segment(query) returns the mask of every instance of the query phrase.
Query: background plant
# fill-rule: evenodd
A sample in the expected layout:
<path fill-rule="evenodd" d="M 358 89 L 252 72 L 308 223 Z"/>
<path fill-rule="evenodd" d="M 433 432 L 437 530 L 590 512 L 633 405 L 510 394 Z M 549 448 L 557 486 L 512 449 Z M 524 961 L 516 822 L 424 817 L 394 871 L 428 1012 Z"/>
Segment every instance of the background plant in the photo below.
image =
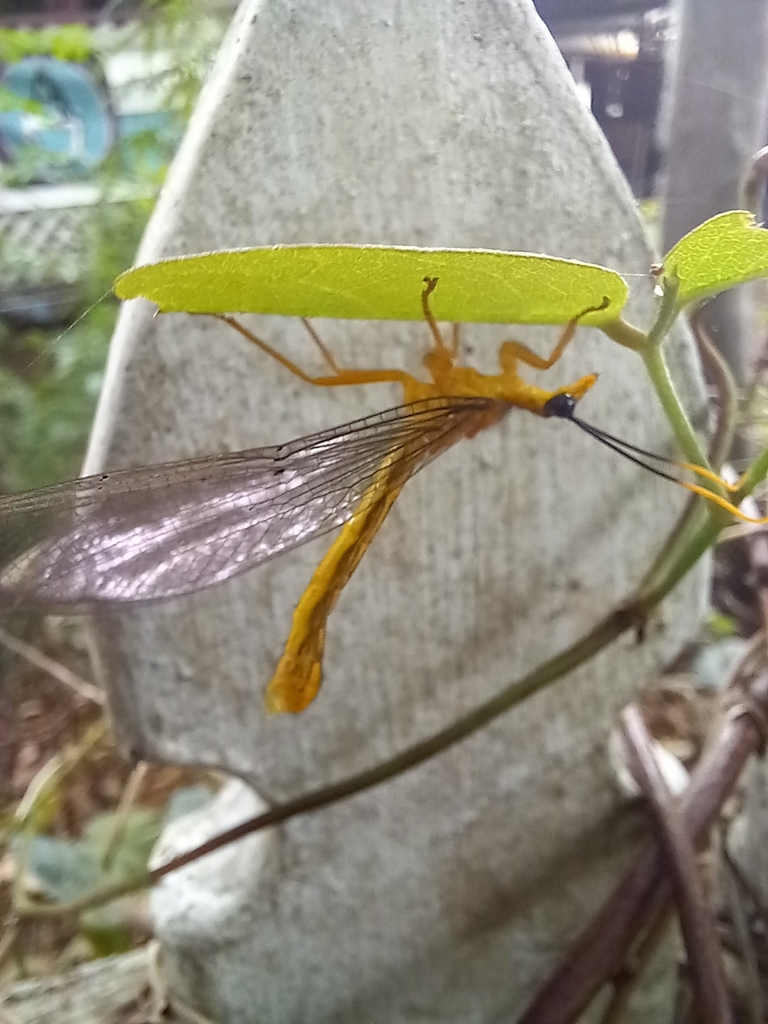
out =
<path fill-rule="evenodd" d="M 0 494 L 40 486 L 77 474 L 84 454 L 118 306 L 109 291 L 116 275 L 130 265 L 157 193 L 211 61 L 227 18 L 196 0 L 157 0 L 148 5 L 142 20 L 113 31 L 72 25 L 36 30 L 0 30 L 0 62 L 9 63 L 31 56 L 51 56 L 61 60 L 106 62 L 113 54 L 132 49 L 149 60 L 162 56 L 162 69 L 146 84 L 158 98 L 158 112 L 170 115 L 164 121 L 120 139 L 103 164 L 86 179 L 103 197 L 90 209 L 78 249 L 84 257 L 80 268 L 64 268 L 64 275 L 78 275 L 69 313 L 70 321 L 92 305 L 88 315 L 67 329 L 67 320 L 42 329 L 10 319 L 0 320 Z M 27 183 L 31 164 L 22 155 L 17 163 L 0 165 L 8 185 Z M 0 87 L 0 106 L 34 111 L 37 105 Z M 25 253 L 2 244 L 3 264 L 15 268 L 23 280 Z M 44 270 L 37 264 L 29 268 L 37 281 Z M 62 274 L 61 266 L 48 268 L 53 279 Z"/>

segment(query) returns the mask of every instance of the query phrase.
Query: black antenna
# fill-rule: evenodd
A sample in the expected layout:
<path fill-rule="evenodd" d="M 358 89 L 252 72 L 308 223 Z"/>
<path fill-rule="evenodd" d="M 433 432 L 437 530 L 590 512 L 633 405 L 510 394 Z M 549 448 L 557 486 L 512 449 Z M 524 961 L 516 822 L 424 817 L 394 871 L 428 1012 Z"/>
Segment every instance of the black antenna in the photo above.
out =
<path fill-rule="evenodd" d="M 666 463 L 672 462 L 662 456 L 641 449 L 591 426 L 578 418 L 572 416 L 572 421 L 586 433 L 635 464 L 662 478 L 679 484 L 680 480 L 676 476 L 642 460 L 641 456 L 648 459 L 656 460 Z"/>
<path fill-rule="evenodd" d="M 644 461 L 646 459 L 672 466 L 676 464 L 672 460 L 629 443 L 585 422 L 575 415 L 576 399 L 565 391 L 553 396 L 543 407 L 542 414 L 547 417 L 560 418 L 571 421 L 586 433 L 604 445 L 637 465 L 662 478 L 678 484 L 682 482 L 674 475 Z"/>

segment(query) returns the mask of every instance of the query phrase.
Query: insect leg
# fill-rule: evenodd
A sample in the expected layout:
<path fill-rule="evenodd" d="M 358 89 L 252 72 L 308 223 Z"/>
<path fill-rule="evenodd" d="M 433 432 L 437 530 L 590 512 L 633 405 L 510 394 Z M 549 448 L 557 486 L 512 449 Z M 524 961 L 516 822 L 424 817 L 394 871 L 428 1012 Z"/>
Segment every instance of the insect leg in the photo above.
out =
<path fill-rule="evenodd" d="M 523 344 L 514 340 L 509 340 L 501 345 L 499 356 L 502 369 L 512 373 L 516 373 L 515 362 L 520 361 L 536 369 L 543 370 L 549 369 L 557 363 L 574 336 L 580 320 L 589 313 L 596 312 L 605 308 L 610 303 L 606 297 L 601 305 L 587 308 L 567 324 L 550 356 L 546 358 L 540 357 Z"/>
<path fill-rule="evenodd" d="M 323 341 L 309 320 L 302 317 L 302 322 L 312 339 L 320 350 L 321 354 L 333 373 L 337 375 L 342 371 L 338 365 L 333 355 Z"/>
<path fill-rule="evenodd" d="M 296 364 L 258 337 L 232 317 L 225 315 L 213 314 L 218 319 L 222 320 L 304 382 L 317 386 L 330 387 L 390 382 L 401 384 L 406 391 L 406 401 L 414 400 L 410 395 L 420 396 L 420 382 L 405 371 L 394 369 L 349 369 L 338 366 L 327 348 L 320 340 L 315 331 L 309 330 L 320 346 L 325 358 L 335 370 L 331 376 L 310 376 Z"/>
<path fill-rule="evenodd" d="M 439 278 L 434 278 L 424 277 L 425 286 L 421 295 L 422 307 L 424 316 L 434 340 L 436 349 L 448 353 L 449 349 L 446 345 L 434 316 L 431 310 L 429 302 L 429 297 L 437 286 Z"/>
<path fill-rule="evenodd" d="M 220 314 L 212 314 L 218 319 L 226 323 L 297 377 L 310 384 L 314 383 L 314 379 L 293 362 L 279 352 L 266 342 L 259 338 L 232 317 Z"/>
<path fill-rule="evenodd" d="M 536 369 L 543 370 L 549 369 L 556 364 L 572 339 L 578 325 L 578 319 L 569 322 L 559 339 L 556 346 L 549 357 L 545 358 L 538 355 L 521 343 L 514 340 L 508 340 L 501 345 L 499 355 L 501 367 L 507 372 L 516 372 L 516 362 L 520 361 Z"/>
<path fill-rule="evenodd" d="M 453 323 L 452 328 L 452 343 L 450 347 L 450 352 L 451 356 L 454 361 L 458 358 L 460 351 L 460 323 Z"/>

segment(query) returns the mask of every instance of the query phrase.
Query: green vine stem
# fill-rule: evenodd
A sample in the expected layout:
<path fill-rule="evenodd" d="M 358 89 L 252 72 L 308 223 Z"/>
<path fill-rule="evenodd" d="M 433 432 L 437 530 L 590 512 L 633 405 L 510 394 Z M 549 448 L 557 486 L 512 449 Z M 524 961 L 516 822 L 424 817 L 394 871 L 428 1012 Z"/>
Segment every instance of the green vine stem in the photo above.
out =
<path fill-rule="evenodd" d="M 739 489 L 734 498 L 734 503 L 739 504 L 745 497 L 749 496 L 758 485 L 763 482 L 768 474 L 768 449 L 766 449 L 758 455 L 741 479 Z"/>
<path fill-rule="evenodd" d="M 620 316 L 614 320 L 600 324 L 600 330 L 613 341 L 636 352 L 641 352 L 647 344 L 647 335 L 637 328 L 623 320 Z"/>
<path fill-rule="evenodd" d="M 159 868 L 139 873 L 121 882 L 102 886 L 68 904 L 36 904 L 27 900 L 19 901 L 15 909 L 22 916 L 38 917 L 76 914 L 156 883 L 164 876 L 206 855 L 256 832 L 282 823 L 300 814 L 310 813 L 379 785 L 437 755 L 470 736 L 501 715 L 544 688 L 583 665 L 628 630 L 642 626 L 653 607 L 663 599 L 714 540 L 720 529 L 708 518 L 678 557 L 656 566 L 657 584 L 642 589 L 614 609 L 573 645 L 513 682 L 491 699 L 445 729 L 372 768 L 334 784 L 308 793 L 278 806 L 213 838 L 194 849 L 171 859 Z"/>
<path fill-rule="evenodd" d="M 735 382 L 725 361 L 707 334 L 697 310 L 691 317 L 691 324 L 707 377 L 716 384 L 718 400 L 718 412 L 716 424 L 710 444 L 709 463 L 717 472 L 730 452 L 736 428 L 736 419 L 738 412 L 738 394 Z M 652 589 L 660 577 L 682 554 L 692 539 L 705 525 L 710 513 L 698 496 L 691 493 L 682 515 L 669 535 L 654 564 L 643 579 L 640 586 L 641 590 Z"/>
<path fill-rule="evenodd" d="M 679 279 L 673 274 L 665 274 L 661 279 L 661 298 L 654 323 L 648 333 L 647 338 L 647 347 L 660 347 L 670 330 L 679 312 L 678 296 L 679 292 Z"/>
<path fill-rule="evenodd" d="M 666 276 L 662 283 L 662 295 L 655 321 L 646 335 L 619 318 L 601 326 L 601 330 L 612 340 L 637 351 L 643 360 L 646 370 L 681 449 L 687 461 L 709 469 L 709 463 L 674 386 L 663 351 L 663 343 L 679 311 L 678 301 L 679 283 L 674 276 Z M 725 493 L 713 483 L 704 484 L 717 493 Z"/>
<path fill-rule="evenodd" d="M 682 405 L 671 378 L 661 346 L 649 346 L 640 353 L 652 384 L 660 401 L 682 451 L 687 461 L 705 467 L 709 466 L 707 458 L 697 438 L 691 423 Z"/>
<path fill-rule="evenodd" d="M 431 758 L 471 735 L 508 710 L 586 662 L 629 629 L 639 624 L 645 614 L 645 606 L 638 612 L 631 602 L 619 606 L 576 643 L 508 686 L 488 701 L 440 732 L 369 769 L 333 785 L 313 791 L 280 805 L 211 839 L 192 850 L 173 858 L 160 867 L 137 875 L 118 884 L 102 886 L 68 904 L 35 904 L 26 900 L 17 904 L 17 912 L 24 916 L 37 917 L 79 913 L 155 883 L 170 872 L 257 831 L 280 824 L 297 815 L 312 812 L 383 783 Z"/>
<path fill-rule="evenodd" d="M 440 732 L 377 765 L 333 785 L 301 795 L 227 831 L 149 871 L 143 871 L 124 881 L 99 887 L 69 904 L 37 904 L 20 897 L 15 908 L 20 915 L 34 917 L 76 914 L 156 883 L 173 871 L 246 836 L 284 822 L 300 814 L 311 813 L 386 782 L 405 771 L 415 767 L 465 739 L 529 697 L 582 666 L 629 629 L 641 627 L 652 609 L 661 602 L 712 544 L 729 516 L 720 510 L 706 511 L 700 502 L 688 505 L 637 592 L 610 612 L 574 644 L 509 685 L 498 694 Z M 643 346 L 630 346 L 639 351 L 677 438 L 688 460 L 704 466 L 708 464 L 672 383 L 660 345 L 677 312 L 674 286 L 662 301 L 659 315 Z M 762 466 L 768 467 L 768 451 L 754 465 L 744 483 L 744 492 L 757 481 Z M 715 452 L 717 462 L 723 451 Z"/>
<path fill-rule="evenodd" d="M 662 348 L 664 324 L 667 330 L 672 322 L 670 315 L 672 300 L 667 300 L 665 291 L 658 318 L 648 336 L 649 343 L 640 353 L 652 383 L 687 461 L 708 468 L 709 463 L 705 456 L 672 381 Z M 756 488 L 768 475 L 768 449 L 764 449 L 752 463 L 740 482 L 740 486 L 733 499 L 736 506 Z M 719 531 L 729 520 L 729 513 L 714 506 L 709 509 L 710 516 Z M 725 489 L 710 481 L 702 480 L 701 485 L 721 496 L 725 496 Z M 668 288 L 676 301 L 677 287 L 674 278 Z"/>

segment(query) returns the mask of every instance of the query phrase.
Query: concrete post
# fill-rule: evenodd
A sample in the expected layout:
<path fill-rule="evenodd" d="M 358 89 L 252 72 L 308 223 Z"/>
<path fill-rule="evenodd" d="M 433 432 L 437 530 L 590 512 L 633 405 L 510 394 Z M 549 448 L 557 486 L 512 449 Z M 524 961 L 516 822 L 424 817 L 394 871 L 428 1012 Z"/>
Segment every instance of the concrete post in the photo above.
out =
<path fill-rule="evenodd" d="M 104 630 L 116 726 L 132 751 L 143 757 L 217 766 L 248 783 L 228 785 L 213 817 L 166 841 L 174 849 L 251 812 L 260 801 L 276 802 L 373 765 L 440 729 L 578 637 L 635 585 L 682 506 L 684 497 L 568 428 L 520 412 L 493 431 L 457 447 L 411 481 L 329 621 L 325 683 L 318 699 L 301 717 L 266 718 L 261 697 L 287 634 L 292 609 L 328 541 L 319 541 L 217 590 L 113 620 Z M 375 791 L 203 861 L 160 885 L 153 902 L 174 985 L 186 1000 L 222 1024 L 512 1020 L 590 913 L 631 851 L 636 826 L 613 786 L 604 746 L 617 711 L 691 634 L 703 600 L 700 574 L 667 602 L 642 645 L 627 637 L 584 668 L 438 759 Z M 481 3 L 389 0 L 245 0 L 231 27 L 145 238 L 139 261 L 223 247 L 300 242 L 370 242 L 531 250 L 590 260 L 643 276 L 652 260 L 630 193 L 530 0 L 485 0 Z M 88 468 L 134 464 L 281 441 L 397 404 L 400 395 L 388 385 L 314 393 L 216 322 L 179 315 L 154 319 L 145 303 L 125 308 L 116 333 Z M 584 331 L 548 380 L 560 384 L 592 370 L 602 374 L 583 415 L 655 449 L 670 440 L 637 358 L 592 331 Z M 343 364 L 417 367 L 427 339 L 423 325 L 321 323 L 323 336 Z M 260 319 L 258 331 L 306 366 L 314 357 L 300 324 Z M 509 328 L 466 327 L 466 358 L 488 371 Z M 703 395 L 688 342 L 676 336 L 680 384 L 700 411 Z M 628 316 L 648 325 L 653 309 L 651 282 L 639 276 Z M 513 332 L 547 351 L 555 332 Z"/>

